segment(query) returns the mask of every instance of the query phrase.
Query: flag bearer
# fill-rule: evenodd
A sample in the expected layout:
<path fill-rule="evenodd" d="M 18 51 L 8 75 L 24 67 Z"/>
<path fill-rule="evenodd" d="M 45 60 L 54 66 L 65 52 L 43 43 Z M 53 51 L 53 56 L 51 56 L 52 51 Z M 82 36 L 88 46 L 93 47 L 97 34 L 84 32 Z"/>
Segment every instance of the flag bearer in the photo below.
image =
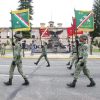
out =
<path fill-rule="evenodd" d="M 77 55 L 76 46 L 74 46 L 70 57 L 71 57 L 71 60 L 69 62 L 71 63 L 66 65 L 70 65 L 71 66 L 67 67 L 70 71 L 71 70 L 74 63 L 75 63 L 76 66 Z"/>
<path fill-rule="evenodd" d="M 74 74 L 74 78 L 72 82 L 66 85 L 73 88 L 77 85 L 76 84 L 77 80 L 81 71 L 83 71 L 83 72 L 87 77 L 90 81 L 90 84 L 87 85 L 87 87 L 92 87 L 96 85 L 95 81 L 93 79 L 90 75 L 90 73 L 86 65 L 87 63 L 88 51 L 88 47 L 86 43 L 87 37 L 86 35 L 81 35 L 80 37 L 80 41 L 78 49 L 78 55 L 79 53 L 78 61 L 76 65 L 75 71 Z"/>
<path fill-rule="evenodd" d="M 15 39 L 15 43 L 12 43 L 12 44 L 14 48 L 14 53 L 13 60 L 11 64 L 11 66 L 9 72 L 9 78 L 8 82 L 4 82 L 5 85 L 12 85 L 12 82 L 14 70 L 17 65 L 18 72 L 20 73 L 24 80 L 25 82 L 21 85 L 29 85 L 29 82 L 24 74 L 23 75 L 22 64 L 21 51 L 21 46 L 20 41 L 22 38 L 22 34 L 18 32 L 18 34 L 17 32 L 14 36 L 16 40 Z"/>
<path fill-rule="evenodd" d="M 50 65 L 49 61 L 47 57 L 47 43 L 45 42 L 44 41 L 42 47 L 41 45 L 42 49 L 42 53 L 40 57 L 38 58 L 37 62 L 33 63 L 37 65 L 43 56 L 47 62 L 48 65 L 45 67 L 50 67 Z"/>

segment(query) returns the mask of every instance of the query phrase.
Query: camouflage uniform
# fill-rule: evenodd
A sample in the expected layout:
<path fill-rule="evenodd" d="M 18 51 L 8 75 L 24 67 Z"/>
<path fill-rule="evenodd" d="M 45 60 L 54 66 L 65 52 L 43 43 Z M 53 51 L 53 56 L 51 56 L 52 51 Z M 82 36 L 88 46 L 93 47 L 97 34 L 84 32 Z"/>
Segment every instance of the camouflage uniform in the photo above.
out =
<path fill-rule="evenodd" d="M 25 75 L 23 74 L 22 65 L 21 51 L 21 46 L 20 41 L 22 36 L 20 35 L 22 34 L 15 34 L 16 41 L 14 42 L 16 43 L 11 44 L 14 46 L 14 50 L 13 61 L 12 61 L 9 73 L 9 81 L 4 83 L 6 85 L 12 85 L 12 82 L 14 70 L 17 65 L 18 71 L 24 79 L 25 81 L 26 82 L 22 84 L 25 85 L 29 85 L 29 83 Z"/>
<path fill-rule="evenodd" d="M 76 66 L 77 57 L 76 46 L 74 46 L 72 52 L 70 56 L 71 57 L 70 64 L 66 64 L 71 66 L 66 68 L 71 69 L 74 63 L 74 61 Z"/>
<path fill-rule="evenodd" d="M 50 67 L 50 65 L 49 61 L 47 57 L 47 45 L 45 41 L 43 46 L 42 44 L 42 53 L 37 62 L 33 63 L 37 65 L 41 59 L 43 57 L 44 57 L 48 64 L 47 67 Z"/>
<path fill-rule="evenodd" d="M 5 55 L 5 46 L 3 42 L 1 45 L 1 56 L 4 55 Z"/>
<path fill-rule="evenodd" d="M 87 36 L 85 35 L 81 35 L 80 38 L 80 42 L 82 43 L 79 43 L 78 50 L 78 52 L 79 56 L 77 60 L 78 60 L 76 64 L 75 72 L 74 75 L 74 79 L 72 83 L 66 85 L 70 87 L 75 87 L 76 83 L 81 71 L 83 71 L 84 75 L 86 75 L 90 81 L 90 84 L 86 86 L 89 87 L 95 86 L 95 82 L 94 81 L 92 77 L 91 79 L 90 73 L 86 65 L 87 64 L 88 52 L 88 45 L 86 44 Z"/>

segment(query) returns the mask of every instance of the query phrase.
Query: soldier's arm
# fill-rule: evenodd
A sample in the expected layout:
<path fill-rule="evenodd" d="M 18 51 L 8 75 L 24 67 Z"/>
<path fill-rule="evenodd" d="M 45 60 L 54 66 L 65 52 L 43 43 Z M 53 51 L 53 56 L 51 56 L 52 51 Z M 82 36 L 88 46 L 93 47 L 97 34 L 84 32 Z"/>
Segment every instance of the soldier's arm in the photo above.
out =
<path fill-rule="evenodd" d="M 80 60 L 81 61 L 83 62 L 87 60 L 88 54 L 88 46 L 89 45 L 85 44 L 84 45 L 82 48 L 82 50 Z"/>

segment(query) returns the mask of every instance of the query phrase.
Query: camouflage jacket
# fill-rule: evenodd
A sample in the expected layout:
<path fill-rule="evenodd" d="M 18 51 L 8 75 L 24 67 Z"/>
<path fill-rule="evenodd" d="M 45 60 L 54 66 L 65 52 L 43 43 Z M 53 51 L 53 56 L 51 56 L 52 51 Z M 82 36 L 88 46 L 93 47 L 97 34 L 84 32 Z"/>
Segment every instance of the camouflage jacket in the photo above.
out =
<path fill-rule="evenodd" d="M 88 56 L 88 45 L 84 43 L 80 43 L 78 51 L 79 53 L 79 58 L 83 58 L 81 59 L 79 60 L 83 62 L 87 60 Z"/>
<path fill-rule="evenodd" d="M 15 44 L 14 49 L 14 60 L 16 61 L 17 60 L 21 60 L 21 45 L 19 41 L 18 40 Z"/>

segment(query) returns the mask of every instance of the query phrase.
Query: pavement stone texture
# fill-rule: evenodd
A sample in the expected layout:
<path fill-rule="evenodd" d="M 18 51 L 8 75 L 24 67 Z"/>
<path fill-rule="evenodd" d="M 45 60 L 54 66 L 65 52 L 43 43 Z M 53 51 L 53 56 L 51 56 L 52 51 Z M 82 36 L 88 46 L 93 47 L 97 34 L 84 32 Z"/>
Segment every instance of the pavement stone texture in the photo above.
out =
<path fill-rule="evenodd" d="M 19 74 L 16 67 L 14 74 L 13 85 L 11 86 L 6 86 L 2 83 L 8 80 L 9 68 L 10 64 L 12 59 L 4 58 L 0 58 L 0 100 L 100 100 L 100 61 L 99 59 L 89 59 L 87 65 L 90 70 L 92 76 L 96 82 L 96 86 L 91 88 L 87 88 L 86 85 L 89 84 L 89 80 L 81 73 L 79 79 L 75 88 L 68 88 L 66 85 L 66 83 L 68 83 L 72 81 L 73 79 L 73 77 L 69 74 L 74 71 L 74 65 L 73 68 L 71 71 L 67 70 L 67 68 L 66 64 L 68 61 L 68 59 L 49 59 L 50 61 L 51 66 L 50 67 L 46 67 L 46 63 L 43 58 L 37 67 L 34 63 L 37 59 L 23 59 L 23 70 L 24 72 L 27 76 L 30 82 L 30 85 L 28 86 L 23 86 L 21 85 L 24 81 L 20 75 Z"/>

